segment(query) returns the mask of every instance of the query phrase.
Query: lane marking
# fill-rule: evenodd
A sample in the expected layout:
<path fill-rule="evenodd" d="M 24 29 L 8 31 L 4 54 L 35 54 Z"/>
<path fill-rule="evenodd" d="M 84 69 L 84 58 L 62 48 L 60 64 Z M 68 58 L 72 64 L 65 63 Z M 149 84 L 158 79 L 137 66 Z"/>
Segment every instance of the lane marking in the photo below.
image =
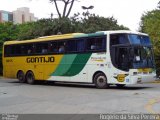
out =
<path fill-rule="evenodd" d="M 145 109 L 151 114 L 160 114 L 160 112 L 157 112 L 153 110 L 153 105 L 157 104 L 158 102 L 160 105 L 160 98 L 156 98 L 149 100 L 149 102 L 145 105 Z M 159 120 L 160 120 L 160 119 L 159 118 Z"/>
<path fill-rule="evenodd" d="M 160 84 L 160 80 L 156 80 L 151 82 L 145 82 L 148 83 L 155 83 Z"/>

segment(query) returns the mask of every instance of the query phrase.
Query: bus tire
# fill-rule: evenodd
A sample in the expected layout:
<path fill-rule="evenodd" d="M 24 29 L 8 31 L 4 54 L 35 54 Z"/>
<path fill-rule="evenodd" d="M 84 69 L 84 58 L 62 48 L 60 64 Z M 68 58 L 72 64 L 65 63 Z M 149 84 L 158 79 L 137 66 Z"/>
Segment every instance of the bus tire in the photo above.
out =
<path fill-rule="evenodd" d="M 117 84 L 115 85 L 119 88 L 121 88 L 125 87 L 125 84 Z"/>
<path fill-rule="evenodd" d="M 28 84 L 34 84 L 35 82 L 35 77 L 33 72 L 32 71 L 28 71 L 26 75 L 26 80 Z"/>
<path fill-rule="evenodd" d="M 104 89 L 109 87 L 109 86 L 107 82 L 107 77 L 102 73 L 97 73 L 94 78 L 94 82 L 96 87 L 100 89 Z"/>
<path fill-rule="evenodd" d="M 18 71 L 17 75 L 17 79 L 18 79 L 20 83 L 25 83 L 25 81 L 26 83 L 25 76 L 24 72 L 20 70 L 21 71 Z"/>

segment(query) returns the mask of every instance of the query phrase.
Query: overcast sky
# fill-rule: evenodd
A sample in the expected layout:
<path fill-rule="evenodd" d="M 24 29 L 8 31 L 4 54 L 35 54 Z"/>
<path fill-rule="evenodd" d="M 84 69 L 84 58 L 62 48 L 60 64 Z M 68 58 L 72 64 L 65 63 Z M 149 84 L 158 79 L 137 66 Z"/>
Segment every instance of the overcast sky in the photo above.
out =
<path fill-rule="evenodd" d="M 154 9 L 156 8 L 159 0 L 78 0 L 81 2 L 76 2 L 73 7 L 71 15 L 78 12 L 82 13 L 83 11 L 81 8 L 81 6 L 88 6 L 93 5 L 95 9 L 91 10 L 90 9 L 90 13 L 94 13 L 105 17 L 110 17 L 112 16 L 118 20 L 118 24 L 123 25 L 131 29 L 132 30 L 138 30 L 140 19 L 143 13 Z M 56 16 L 56 12 L 54 4 L 49 3 L 49 0 L 31 0 L 33 1 L 27 0 L 0 0 L 0 10 L 12 11 L 17 9 L 19 7 L 29 7 L 31 12 L 34 13 L 36 17 L 41 18 L 49 18 L 51 13 L 55 14 L 53 17 L 58 17 Z"/>

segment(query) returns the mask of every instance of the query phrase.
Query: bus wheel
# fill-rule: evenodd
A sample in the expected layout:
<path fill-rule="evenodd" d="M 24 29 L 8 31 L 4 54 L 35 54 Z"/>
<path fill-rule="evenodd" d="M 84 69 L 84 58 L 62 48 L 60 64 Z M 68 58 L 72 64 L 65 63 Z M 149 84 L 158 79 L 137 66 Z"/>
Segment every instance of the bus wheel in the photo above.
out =
<path fill-rule="evenodd" d="M 26 80 L 28 84 L 34 84 L 35 83 L 35 79 L 34 75 L 32 71 L 28 71 L 26 75 Z"/>
<path fill-rule="evenodd" d="M 124 84 L 117 84 L 116 85 L 118 88 L 122 88 L 126 85 Z"/>
<path fill-rule="evenodd" d="M 20 83 L 25 83 L 26 82 L 24 72 L 23 71 L 19 71 L 17 74 L 17 79 L 18 79 Z"/>
<path fill-rule="evenodd" d="M 102 73 L 97 73 L 99 74 L 96 74 L 94 78 L 94 82 L 97 88 L 101 89 L 108 88 L 109 85 L 107 84 L 107 80 L 106 76 Z"/>

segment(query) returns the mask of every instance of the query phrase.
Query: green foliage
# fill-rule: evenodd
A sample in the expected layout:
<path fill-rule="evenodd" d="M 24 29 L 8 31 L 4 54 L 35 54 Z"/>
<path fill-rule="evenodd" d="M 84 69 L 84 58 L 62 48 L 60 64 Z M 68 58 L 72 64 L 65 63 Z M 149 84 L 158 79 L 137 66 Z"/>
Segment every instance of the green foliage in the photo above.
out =
<path fill-rule="evenodd" d="M 142 16 L 141 21 L 141 31 L 149 34 L 150 37 L 152 41 L 154 49 L 155 57 L 156 61 L 156 65 L 159 76 L 160 74 L 160 10 L 158 9 L 154 10 L 153 10 L 146 13 Z"/>
<path fill-rule="evenodd" d="M 21 40 L 36 38 L 42 36 L 46 36 L 53 35 L 59 33 L 59 32 L 63 34 L 67 33 L 82 32 L 86 33 L 99 31 L 108 30 L 109 30 L 129 29 L 127 28 L 121 25 L 121 26 L 117 24 L 117 20 L 116 20 L 112 17 L 106 18 L 93 15 L 84 16 L 84 18 L 80 18 L 79 15 L 79 14 L 69 18 L 63 18 L 47 19 L 43 19 L 39 20 L 36 22 L 25 23 L 20 25 L 18 25 L 19 34 L 18 35 L 18 39 Z"/>
<path fill-rule="evenodd" d="M 97 15 L 93 14 L 91 14 L 87 12 L 88 13 L 83 13 L 83 17 L 80 18 L 79 16 L 81 15 L 78 13 L 74 15 L 71 19 L 72 20 L 72 24 L 74 24 L 75 32 L 80 32 L 89 33 L 99 31 L 114 30 L 127 30 L 129 29 L 123 26 L 124 25 L 119 25 L 117 24 L 117 20 L 116 20 L 112 17 L 104 18 L 106 17 L 101 17 Z"/>
<path fill-rule="evenodd" d="M 18 30 L 17 29 L 17 25 L 13 25 L 13 23 L 9 22 L 5 22 L 7 23 L 0 23 L 0 41 L 6 41 L 10 40 L 15 39 L 17 38 Z"/>
<path fill-rule="evenodd" d="M 19 26 L 19 32 L 20 34 L 18 35 L 18 39 L 23 40 L 35 38 L 42 36 L 45 36 L 57 34 L 58 32 L 65 33 L 70 33 L 74 31 L 72 27 L 73 27 L 71 22 L 70 19 L 66 18 L 63 18 L 59 19 L 42 19 L 36 22 L 25 23 L 20 25 Z"/>
<path fill-rule="evenodd" d="M 23 40 L 35 38 L 34 37 L 32 34 L 32 29 L 34 22 L 27 22 L 29 23 L 19 24 L 17 26 L 18 32 L 17 39 L 19 40 Z"/>
<path fill-rule="evenodd" d="M 117 20 L 116 20 L 112 17 L 107 18 L 96 16 L 89 16 L 88 19 L 84 19 L 83 23 L 84 27 L 83 29 L 86 33 L 99 31 L 112 30 L 129 29 L 121 26 L 120 27 L 117 23 Z"/>

